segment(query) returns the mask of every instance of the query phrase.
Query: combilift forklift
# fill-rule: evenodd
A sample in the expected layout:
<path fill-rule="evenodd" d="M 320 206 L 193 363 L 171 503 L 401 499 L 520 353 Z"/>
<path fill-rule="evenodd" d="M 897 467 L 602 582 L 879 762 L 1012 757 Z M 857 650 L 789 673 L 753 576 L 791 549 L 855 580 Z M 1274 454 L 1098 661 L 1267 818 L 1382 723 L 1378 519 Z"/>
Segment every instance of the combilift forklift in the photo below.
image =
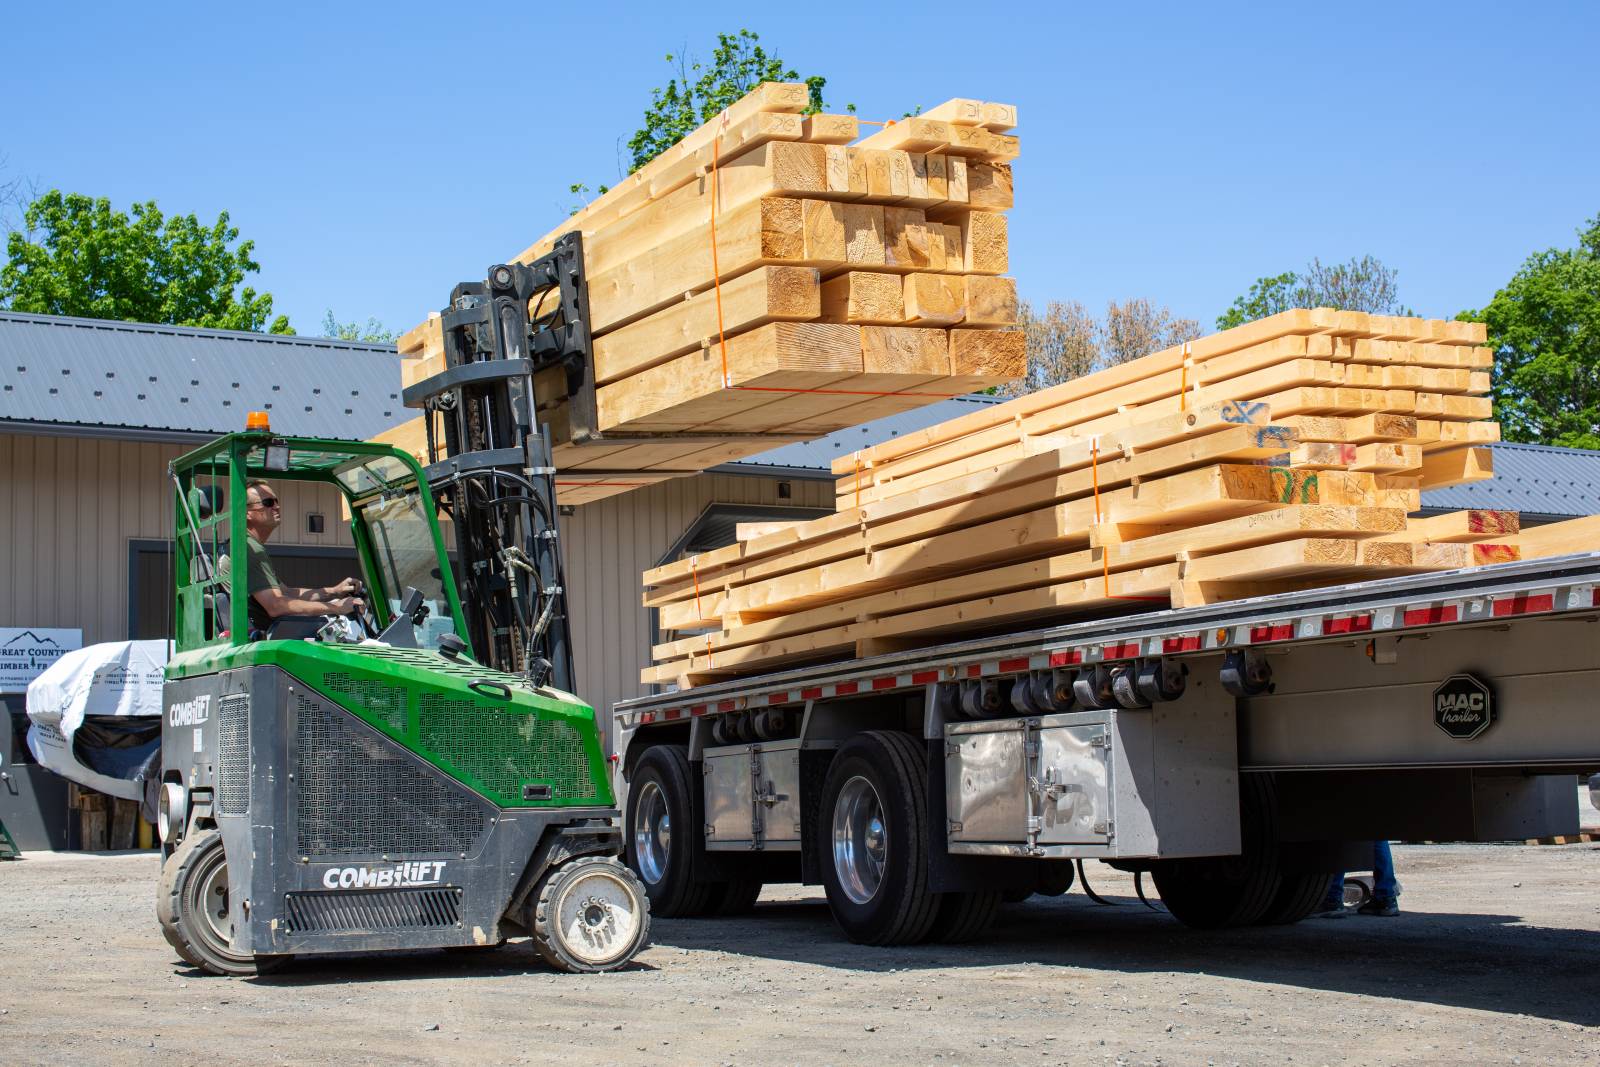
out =
<path fill-rule="evenodd" d="M 458 285 L 442 315 L 448 369 L 406 391 L 406 403 L 442 414 L 442 440 L 429 439 L 429 466 L 390 446 L 275 436 L 264 417 L 173 462 L 175 649 L 165 680 L 159 832 L 165 849 L 157 911 L 165 936 L 184 960 L 214 974 L 253 975 L 310 954 L 496 945 L 524 931 L 556 969 L 593 973 L 623 966 L 648 942 L 649 906 L 643 887 L 623 864 L 610 769 L 593 709 L 575 697 L 548 432 L 537 419 L 532 377 L 559 368 L 593 406 L 580 246 L 574 234 L 536 263 L 492 267 L 488 282 Z M 248 482 L 321 482 L 338 488 L 346 505 L 368 607 L 354 615 L 280 616 L 259 630 L 250 619 L 246 574 Z M 453 551 L 437 516 L 449 517 Z"/>

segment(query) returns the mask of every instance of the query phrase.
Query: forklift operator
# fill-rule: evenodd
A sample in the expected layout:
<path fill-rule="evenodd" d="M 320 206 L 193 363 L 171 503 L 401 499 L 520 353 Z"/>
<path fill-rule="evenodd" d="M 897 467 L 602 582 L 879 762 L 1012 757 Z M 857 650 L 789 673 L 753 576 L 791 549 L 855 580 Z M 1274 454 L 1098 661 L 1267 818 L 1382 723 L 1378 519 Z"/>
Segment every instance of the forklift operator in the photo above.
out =
<path fill-rule="evenodd" d="M 365 606 L 359 595 L 365 592 L 359 579 L 347 578 L 333 587 L 309 588 L 287 586 L 278 579 L 264 545 L 282 522 L 281 502 L 266 481 L 252 480 L 247 484 L 247 584 L 249 595 L 248 607 L 251 629 L 266 631 L 273 620 L 284 616 L 349 615 L 360 611 Z"/>

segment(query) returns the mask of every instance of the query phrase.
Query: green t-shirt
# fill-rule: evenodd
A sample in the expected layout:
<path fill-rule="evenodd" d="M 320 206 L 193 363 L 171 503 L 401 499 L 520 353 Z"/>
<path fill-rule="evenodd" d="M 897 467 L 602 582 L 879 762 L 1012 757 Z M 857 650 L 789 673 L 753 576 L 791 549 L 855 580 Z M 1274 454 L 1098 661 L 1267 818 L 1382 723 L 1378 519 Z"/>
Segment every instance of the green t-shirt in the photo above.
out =
<path fill-rule="evenodd" d="M 282 584 L 275 572 L 267 552 L 262 544 L 252 536 L 247 536 L 247 548 L 246 588 L 243 592 L 247 597 L 247 608 L 252 629 L 264 630 L 272 623 L 272 618 L 253 596 L 261 590 L 280 588 Z M 231 581 L 231 557 L 225 557 L 218 568 L 220 577 Z M 241 590 L 233 589 L 233 595 L 238 596 Z"/>

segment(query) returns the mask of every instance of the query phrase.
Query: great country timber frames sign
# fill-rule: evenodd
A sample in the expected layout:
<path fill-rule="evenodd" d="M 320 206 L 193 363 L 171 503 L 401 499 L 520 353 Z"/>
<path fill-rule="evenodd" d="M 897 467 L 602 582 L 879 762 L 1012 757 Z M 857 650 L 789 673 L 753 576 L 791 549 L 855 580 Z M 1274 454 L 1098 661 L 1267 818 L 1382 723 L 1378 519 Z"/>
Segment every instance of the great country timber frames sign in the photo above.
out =
<path fill-rule="evenodd" d="M 82 629 L 0 627 L 0 693 L 25 693 L 30 682 L 41 674 L 67 652 L 79 649 L 82 645 Z"/>

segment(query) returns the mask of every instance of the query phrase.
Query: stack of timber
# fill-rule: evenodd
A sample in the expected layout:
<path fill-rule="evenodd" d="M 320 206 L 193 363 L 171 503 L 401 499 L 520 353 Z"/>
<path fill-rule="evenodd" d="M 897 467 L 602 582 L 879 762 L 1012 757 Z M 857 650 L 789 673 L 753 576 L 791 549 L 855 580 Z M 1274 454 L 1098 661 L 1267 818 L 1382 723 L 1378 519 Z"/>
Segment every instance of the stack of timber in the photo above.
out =
<path fill-rule="evenodd" d="M 1016 111 L 1008 105 L 959 98 L 864 136 L 853 115 L 802 114 L 810 99 L 804 83 L 765 83 L 514 257 L 531 263 L 572 230 L 582 234 L 596 385 L 596 423 L 606 442 L 575 442 L 565 381 L 556 373 L 536 383 L 537 400 L 555 434 L 558 500 L 580 504 L 1018 378 L 1026 367 L 1014 279 L 1008 278 L 1007 209 L 1012 208 Z M 438 316 L 400 337 L 403 385 L 413 384 L 446 369 Z M 421 417 L 377 438 L 421 455 L 426 445 Z"/>
<path fill-rule="evenodd" d="M 684 685 L 791 665 L 921 647 L 958 637 L 1100 615 L 1127 614 L 1396 575 L 1463 568 L 1596 546 L 1596 530 L 1564 524 L 1523 533 L 1516 512 L 1466 511 L 1416 519 L 1422 490 L 1492 477 L 1490 443 L 1500 438 L 1487 397 L 1492 359 L 1481 325 L 1319 310 L 1290 311 L 994 406 L 840 459 L 837 514 L 799 524 L 760 524 L 737 544 L 646 571 L 644 599 L 672 639 L 658 646 L 643 681 Z"/>

